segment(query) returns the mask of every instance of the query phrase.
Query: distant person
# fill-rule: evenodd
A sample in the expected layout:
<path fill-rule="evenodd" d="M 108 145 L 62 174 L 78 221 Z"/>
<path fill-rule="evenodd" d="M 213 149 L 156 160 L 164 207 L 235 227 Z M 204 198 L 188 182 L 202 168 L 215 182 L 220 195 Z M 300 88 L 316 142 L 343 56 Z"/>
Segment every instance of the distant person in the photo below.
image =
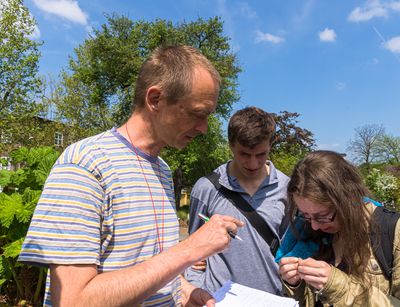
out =
<path fill-rule="evenodd" d="M 233 155 L 233 159 L 218 167 L 215 171 L 219 176 L 219 184 L 224 188 L 236 194 L 247 202 L 250 207 L 258 213 L 263 221 L 277 239 L 281 239 L 289 223 L 285 218 L 286 192 L 288 177 L 278 170 L 268 158 L 275 136 L 276 125 L 272 115 L 256 107 L 249 107 L 238 111 L 231 117 L 228 127 L 228 135 L 229 145 Z M 229 248 L 220 253 L 208 257 L 203 265 L 199 263 L 187 269 L 185 275 L 190 282 L 212 293 L 218 289 L 228 280 L 247 286 L 277 294 L 281 294 L 282 286 L 274 256 L 269 245 L 238 208 L 205 177 L 201 177 L 196 183 L 191 191 L 190 204 L 189 233 L 194 233 L 205 223 L 198 217 L 199 213 L 212 217 L 217 214 L 228 215 L 245 222 L 245 226 L 239 230 L 238 234 L 242 240 L 232 240 Z"/>
<path fill-rule="evenodd" d="M 206 132 L 208 116 L 215 111 L 221 78 L 210 62 L 197 49 L 187 46 L 172 46 L 156 49 L 141 67 L 136 84 L 133 113 L 126 123 L 121 126 L 73 144 L 66 149 L 55 164 L 49 176 L 31 222 L 20 256 L 19 261 L 49 267 L 44 306 L 173 306 L 181 304 L 185 306 L 214 306 L 214 301 L 208 293 L 189 284 L 179 274 L 194 263 L 228 247 L 230 239 L 228 231 L 235 233 L 242 222 L 227 216 L 216 216 L 190 237 L 178 244 L 179 226 L 175 210 L 172 176 L 168 165 L 158 156 L 161 149 L 167 145 L 183 149 L 196 135 Z"/>
<path fill-rule="evenodd" d="M 379 234 L 385 225 L 375 223 L 372 217 L 378 207 L 376 202 L 366 197 L 369 193 L 357 169 L 337 153 L 328 151 L 317 151 L 307 155 L 295 167 L 288 186 L 289 211 L 292 217 L 297 210 L 296 226 L 297 232 L 286 236 L 278 253 L 280 257 L 280 273 L 285 284 L 285 292 L 299 301 L 301 306 L 393 306 L 389 301 L 389 294 L 395 297 L 393 301 L 400 298 L 400 226 L 398 222 L 394 226 L 393 257 L 394 256 L 391 281 L 385 277 L 374 254 L 375 248 L 371 247 L 371 233 Z M 293 244 L 286 243 L 294 239 Z"/>

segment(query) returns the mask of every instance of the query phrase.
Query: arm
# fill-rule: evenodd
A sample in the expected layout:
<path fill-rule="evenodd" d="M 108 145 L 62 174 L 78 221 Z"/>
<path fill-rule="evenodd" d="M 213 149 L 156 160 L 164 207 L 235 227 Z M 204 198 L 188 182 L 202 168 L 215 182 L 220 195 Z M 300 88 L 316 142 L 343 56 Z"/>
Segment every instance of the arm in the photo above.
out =
<path fill-rule="evenodd" d="M 195 185 L 192 190 L 190 200 L 189 228 L 189 234 L 191 234 L 201 227 L 205 223 L 198 217 L 198 213 L 202 213 L 208 216 L 207 203 L 201 199 L 205 188 L 200 179 Z M 186 269 L 185 274 L 186 279 L 190 282 L 199 287 L 203 286 L 204 278 L 204 273 L 206 269 L 206 262 L 204 258 L 201 261 L 193 265 Z"/>
<path fill-rule="evenodd" d="M 55 306 L 113 306 L 134 305 L 139 303 L 162 287 L 182 272 L 187 267 L 194 263 L 226 248 L 231 240 L 226 230 L 236 231 L 241 222 L 231 217 L 215 215 L 207 223 L 181 243 L 146 261 L 132 267 L 120 270 L 98 274 L 95 265 L 50 265 L 52 300 Z"/>

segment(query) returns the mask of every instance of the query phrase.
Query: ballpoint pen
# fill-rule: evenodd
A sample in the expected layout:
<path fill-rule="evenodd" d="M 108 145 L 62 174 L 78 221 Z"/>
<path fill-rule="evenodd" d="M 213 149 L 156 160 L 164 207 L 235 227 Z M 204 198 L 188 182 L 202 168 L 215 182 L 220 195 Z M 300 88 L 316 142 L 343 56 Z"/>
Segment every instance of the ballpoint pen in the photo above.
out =
<path fill-rule="evenodd" d="M 204 222 L 208 222 L 210 218 L 201 213 L 198 213 L 199 218 L 203 220 Z M 239 236 L 231 231 L 228 231 L 228 234 L 233 238 L 235 238 L 241 241 L 243 241 Z"/>

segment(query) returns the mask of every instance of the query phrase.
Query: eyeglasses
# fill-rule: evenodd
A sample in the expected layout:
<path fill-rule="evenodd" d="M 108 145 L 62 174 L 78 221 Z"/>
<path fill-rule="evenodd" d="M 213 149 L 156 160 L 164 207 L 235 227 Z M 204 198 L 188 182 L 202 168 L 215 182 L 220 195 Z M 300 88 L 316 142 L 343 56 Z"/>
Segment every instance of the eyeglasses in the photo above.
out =
<path fill-rule="evenodd" d="M 313 221 L 318 224 L 325 224 L 333 222 L 336 216 L 336 212 L 337 214 L 336 210 L 330 217 L 315 217 L 317 218 L 307 217 L 303 215 L 304 214 L 298 212 L 296 215 L 296 217 L 306 222 L 310 223 Z"/>

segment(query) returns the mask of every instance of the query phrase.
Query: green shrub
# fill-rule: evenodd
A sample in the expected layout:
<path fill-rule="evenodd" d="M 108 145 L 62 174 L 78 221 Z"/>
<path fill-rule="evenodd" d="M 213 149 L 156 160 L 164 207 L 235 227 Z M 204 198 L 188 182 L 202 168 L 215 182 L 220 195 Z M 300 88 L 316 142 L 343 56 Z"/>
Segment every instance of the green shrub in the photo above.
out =
<path fill-rule="evenodd" d="M 377 200 L 386 204 L 392 207 L 397 210 L 395 204 L 399 204 L 400 186 L 399 179 L 392 175 L 393 174 L 386 173 L 378 169 L 373 168 L 367 176 L 365 180 L 366 184 Z"/>
<path fill-rule="evenodd" d="M 13 301 L 8 303 L 16 304 L 21 300 L 29 301 L 35 304 L 40 302 L 43 289 L 45 270 L 34 267 L 27 266 L 17 262 L 18 257 L 34 210 L 41 194 L 43 186 L 52 166 L 60 154 L 50 147 L 41 147 L 29 149 L 22 147 L 10 153 L 11 164 L 20 166 L 16 171 L 0 170 L 0 185 L 2 188 L 0 195 L 0 292 Z"/>

